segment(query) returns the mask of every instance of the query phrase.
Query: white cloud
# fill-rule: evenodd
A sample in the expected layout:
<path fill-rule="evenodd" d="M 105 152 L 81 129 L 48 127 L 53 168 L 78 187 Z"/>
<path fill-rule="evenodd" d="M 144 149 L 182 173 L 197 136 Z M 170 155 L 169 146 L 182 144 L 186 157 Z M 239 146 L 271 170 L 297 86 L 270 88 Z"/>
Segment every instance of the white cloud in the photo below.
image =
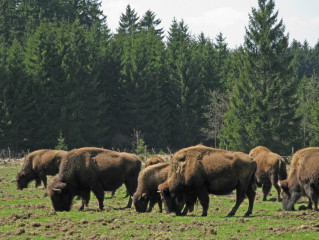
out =
<path fill-rule="evenodd" d="M 244 22 L 246 19 L 246 15 L 249 16 L 238 10 L 226 7 L 222 7 L 220 8 L 214 9 L 204 12 L 202 15 L 198 16 L 185 18 L 186 22 L 190 25 L 195 26 L 206 25 L 208 24 L 216 27 L 221 29 L 222 28 L 230 27 L 235 25 L 239 22 Z"/>
<path fill-rule="evenodd" d="M 115 26 L 118 27 L 120 13 L 125 13 L 126 8 L 127 4 L 127 1 L 121 0 L 109 0 L 107 1 L 102 1 L 102 3 L 101 5 L 104 15 L 108 16 L 107 17 L 107 24 L 111 27 L 112 31 L 115 31 Z"/>
<path fill-rule="evenodd" d="M 315 26 L 319 26 L 319 16 L 315 16 L 317 17 L 312 18 L 310 21 L 311 24 Z"/>

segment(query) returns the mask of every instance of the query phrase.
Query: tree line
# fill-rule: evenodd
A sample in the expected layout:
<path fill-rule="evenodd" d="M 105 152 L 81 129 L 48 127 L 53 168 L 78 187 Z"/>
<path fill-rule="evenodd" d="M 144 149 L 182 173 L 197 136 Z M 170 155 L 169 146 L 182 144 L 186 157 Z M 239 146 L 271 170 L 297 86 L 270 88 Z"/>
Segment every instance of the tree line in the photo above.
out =
<path fill-rule="evenodd" d="M 155 13 L 149 10 L 141 16 L 128 5 L 120 17 L 118 29 L 112 34 L 107 24 L 107 18 L 101 10 L 101 2 L 96 0 L 0 0 L 0 148 L 27 149 L 54 148 L 58 143 L 57 139 L 63 137 L 70 149 L 85 146 L 129 148 L 136 131 L 147 145 L 158 150 L 167 148 L 176 149 L 200 143 L 246 152 L 257 145 L 262 145 L 282 154 L 290 153 L 292 145 L 296 148 L 319 145 L 319 42 L 311 47 L 306 40 L 302 43 L 295 40 L 289 43 L 283 20 L 278 21 L 278 12 L 274 11 L 274 0 L 258 0 L 258 5 L 250 14 L 243 45 L 235 49 L 230 49 L 223 34 L 218 34 L 213 40 L 203 34 L 193 36 L 184 20 L 173 19 L 166 36 Z"/>

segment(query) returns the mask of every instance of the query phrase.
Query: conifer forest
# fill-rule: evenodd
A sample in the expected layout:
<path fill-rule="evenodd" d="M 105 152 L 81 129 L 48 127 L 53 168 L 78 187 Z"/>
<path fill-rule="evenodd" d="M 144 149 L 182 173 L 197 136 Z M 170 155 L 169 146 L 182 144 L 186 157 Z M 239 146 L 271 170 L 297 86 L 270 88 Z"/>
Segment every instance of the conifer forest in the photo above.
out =
<path fill-rule="evenodd" d="M 280 19 L 273 0 L 258 0 L 258 6 L 250 12 L 242 45 L 233 49 L 228 46 L 227 39 L 222 32 L 211 39 L 203 33 L 197 36 L 192 35 L 186 21 L 173 19 L 169 29 L 161 29 L 161 21 L 151 9 L 141 14 L 129 5 L 123 9 L 116 32 L 111 32 L 101 8 L 101 0 L 0 0 L 0 149 L 11 149 L 16 151 L 46 148 L 54 149 L 58 144 L 58 138 L 62 136 L 69 149 L 90 146 L 131 150 L 134 138 L 142 139 L 147 147 L 161 151 L 174 150 L 202 143 L 213 147 L 246 152 L 258 145 L 262 145 L 282 155 L 290 154 L 292 147 L 296 150 L 304 147 L 319 146 L 319 40 L 314 46 L 289 38 L 289 29 L 285 29 L 285 19 Z"/>

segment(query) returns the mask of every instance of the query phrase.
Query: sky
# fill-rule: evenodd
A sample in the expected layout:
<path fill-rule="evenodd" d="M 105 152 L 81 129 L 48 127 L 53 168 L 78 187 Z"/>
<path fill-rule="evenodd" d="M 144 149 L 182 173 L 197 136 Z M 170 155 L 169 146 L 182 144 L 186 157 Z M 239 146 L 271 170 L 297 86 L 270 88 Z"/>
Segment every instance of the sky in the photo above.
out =
<path fill-rule="evenodd" d="M 252 7 L 258 8 L 258 0 L 161 0 L 101 0 L 103 13 L 107 16 L 107 23 L 112 32 L 115 33 L 118 27 L 121 14 L 125 13 L 128 3 L 137 14 L 141 18 L 148 9 L 156 14 L 156 17 L 162 21 L 159 27 L 164 29 L 166 35 L 175 17 L 178 22 L 184 19 L 184 23 L 188 25 L 190 33 L 196 36 L 203 32 L 205 36 L 214 39 L 221 32 L 226 39 L 226 42 L 230 48 L 235 48 L 240 46 L 244 41 L 245 29 L 248 25 Z M 313 48 L 319 39 L 319 0 L 275 0 L 275 10 L 278 11 L 278 22 L 281 18 L 286 28 L 286 33 L 289 33 L 289 38 L 290 42 L 295 39 L 302 43 L 306 40 Z"/>

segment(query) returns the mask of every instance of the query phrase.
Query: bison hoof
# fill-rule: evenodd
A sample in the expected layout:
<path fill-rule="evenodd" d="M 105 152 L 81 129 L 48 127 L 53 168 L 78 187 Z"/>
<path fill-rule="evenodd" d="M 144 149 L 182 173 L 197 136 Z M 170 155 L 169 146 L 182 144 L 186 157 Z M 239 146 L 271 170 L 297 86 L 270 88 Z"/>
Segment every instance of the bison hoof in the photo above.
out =
<path fill-rule="evenodd" d="M 235 214 L 230 212 L 227 216 L 228 217 L 230 217 L 235 216 L 233 215 Z"/>
<path fill-rule="evenodd" d="M 251 212 L 246 212 L 244 216 L 245 217 L 249 217 L 251 214 Z"/>

